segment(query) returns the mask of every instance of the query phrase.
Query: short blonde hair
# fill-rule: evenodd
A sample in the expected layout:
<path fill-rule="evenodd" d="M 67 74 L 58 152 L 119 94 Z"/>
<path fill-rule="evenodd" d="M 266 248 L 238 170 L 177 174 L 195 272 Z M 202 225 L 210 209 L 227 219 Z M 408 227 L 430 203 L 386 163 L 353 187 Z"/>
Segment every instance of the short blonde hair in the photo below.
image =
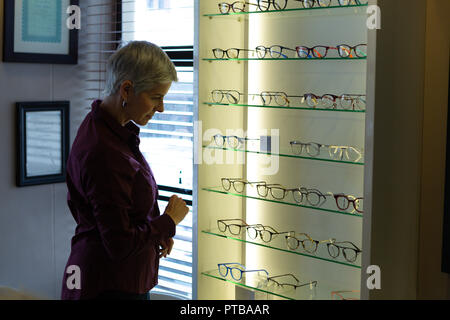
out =
<path fill-rule="evenodd" d="M 121 46 L 108 60 L 106 70 L 106 81 L 105 88 L 103 92 L 106 95 L 112 95 L 118 92 L 123 81 L 130 80 L 133 84 L 135 94 L 153 89 L 157 85 L 167 83 L 174 81 L 178 81 L 176 69 L 173 63 L 165 52 L 158 45 L 145 41 L 133 41 Z"/>

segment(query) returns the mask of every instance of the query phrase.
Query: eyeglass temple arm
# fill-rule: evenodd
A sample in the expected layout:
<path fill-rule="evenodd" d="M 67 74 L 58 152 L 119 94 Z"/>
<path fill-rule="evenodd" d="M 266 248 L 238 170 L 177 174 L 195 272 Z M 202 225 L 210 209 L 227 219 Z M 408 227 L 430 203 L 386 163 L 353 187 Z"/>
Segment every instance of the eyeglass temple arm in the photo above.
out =
<path fill-rule="evenodd" d="M 286 274 L 285 274 L 273 276 L 272 276 L 267 279 L 272 279 L 285 276 L 292 276 L 297 282 L 298 283 L 299 281 L 297 277 L 294 277 L 296 276 L 290 273 Z"/>
<path fill-rule="evenodd" d="M 355 249 L 359 252 L 362 252 L 355 244 L 349 241 L 344 241 L 340 242 L 333 242 L 336 244 L 351 244 L 354 248 Z"/>
<path fill-rule="evenodd" d="M 312 289 L 313 285 L 315 286 L 313 287 L 317 286 L 317 281 L 313 280 L 315 281 L 311 281 L 300 285 L 296 285 L 296 287 L 300 287 L 309 285 Z"/>
<path fill-rule="evenodd" d="M 258 272 L 262 271 L 266 273 L 268 275 L 269 275 L 268 271 L 264 269 L 257 269 L 253 270 L 242 270 L 242 272 Z"/>

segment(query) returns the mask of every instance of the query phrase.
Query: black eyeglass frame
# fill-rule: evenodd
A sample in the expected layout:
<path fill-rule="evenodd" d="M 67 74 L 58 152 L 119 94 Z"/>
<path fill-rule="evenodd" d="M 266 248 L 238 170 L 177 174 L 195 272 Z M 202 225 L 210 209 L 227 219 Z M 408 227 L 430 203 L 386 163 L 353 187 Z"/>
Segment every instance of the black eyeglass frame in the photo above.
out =
<path fill-rule="evenodd" d="M 217 59 L 224 59 L 225 54 L 226 55 L 228 59 L 239 59 L 240 52 L 253 52 L 255 51 L 251 49 L 233 48 L 224 49 L 218 48 L 214 48 L 212 49 L 214 57 Z M 229 53 L 230 52 L 228 51 L 235 50 L 237 51 L 236 57 L 230 57 Z M 219 49 L 222 53 L 221 57 L 218 57 L 218 55 L 216 53 Z"/>
<path fill-rule="evenodd" d="M 266 57 L 268 51 L 269 52 L 271 57 L 275 59 L 280 58 L 282 55 L 284 58 L 288 58 L 288 56 L 284 54 L 283 55 L 283 50 L 298 52 L 294 49 L 290 48 L 280 45 L 273 45 L 269 47 L 266 47 L 262 45 L 260 45 L 255 48 L 256 55 L 257 53 L 258 58 L 263 59 Z M 277 48 L 281 49 L 279 51 L 274 53 L 274 49 L 276 49 Z M 260 56 L 259 52 L 264 52 L 264 54 Z"/>
<path fill-rule="evenodd" d="M 345 241 L 339 242 L 332 241 L 331 243 L 327 243 L 327 248 L 328 252 L 331 257 L 336 258 L 340 255 L 340 254 L 342 250 L 342 256 L 343 254 L 345 260 L 351 263 L 355 262 L 356 261 L 358 256 L 362 251 L 353 243 L 349 241 Z M 345 250 L 350 250 L 354 252 L 355 252 L 355 258 L 353 259 L 349 259 Z M 337 255 L 333 255 L 330 250 L 330 249 L 333 245 L 335 247 L 339 250 L 337 250 Z M 353 248 L 341 246 L 338 244 L 349 244 L 354 247 Z"/>

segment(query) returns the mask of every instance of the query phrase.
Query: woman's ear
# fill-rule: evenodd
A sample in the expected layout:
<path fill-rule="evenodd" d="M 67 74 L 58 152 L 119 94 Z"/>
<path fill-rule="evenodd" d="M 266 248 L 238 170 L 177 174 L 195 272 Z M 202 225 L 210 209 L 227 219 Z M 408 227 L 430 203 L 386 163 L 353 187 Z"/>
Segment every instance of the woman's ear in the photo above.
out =
<path fill-rule="evenodd" d="M 123 81 L 120 87 L 120 95 L 123 101 L 128 101 L 128 99 L 132 96 L 133 92 L 133 88 L 132 83 L 130 80 L 127 80 Z"/>

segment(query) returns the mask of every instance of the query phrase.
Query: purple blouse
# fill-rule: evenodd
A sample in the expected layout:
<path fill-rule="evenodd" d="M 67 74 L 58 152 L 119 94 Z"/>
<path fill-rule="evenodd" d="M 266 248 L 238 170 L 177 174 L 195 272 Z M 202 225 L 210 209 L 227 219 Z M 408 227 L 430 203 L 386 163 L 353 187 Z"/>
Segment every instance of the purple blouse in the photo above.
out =
<path fill-rule="evenodd" d="M 64 271 L 61 299 L 90 299 L 105 291 L 111 290 L 139 294 L 146 293 L 157 284 L 159 263 L 158 250 L 159 240 L 175 236 L 175 223 L 166 213 L 161 215 L 157 204 L 158 190 L 152 171 L 139 149 L 139 128 L 130 121 L 127 125 L 122 126 L 104 110 L 100 106 L 101 101 L 97 100 L 92 103 L 92 109 L 81 124 L 71 149 L 67 164 L 67 176 L 66 181 L 68 188 L 67 203 L 77 224 L 71 243 L 71 252 Z M 73 286 L 75 273 L 72 265 L 79 268 L 80 287 Z"/>

